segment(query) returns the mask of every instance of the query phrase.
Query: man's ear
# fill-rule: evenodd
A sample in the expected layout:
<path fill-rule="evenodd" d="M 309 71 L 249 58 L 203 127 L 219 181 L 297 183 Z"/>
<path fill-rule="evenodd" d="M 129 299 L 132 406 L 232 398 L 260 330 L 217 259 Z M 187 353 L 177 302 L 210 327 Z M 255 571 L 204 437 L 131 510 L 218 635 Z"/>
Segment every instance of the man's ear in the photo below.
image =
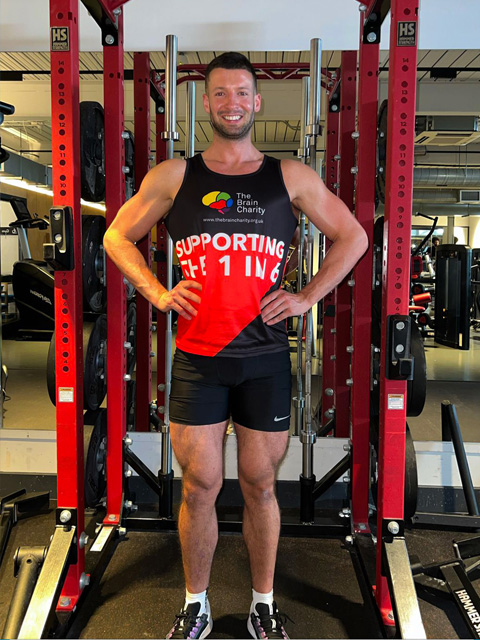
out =
<path fill-rule="evenodd" d="M 254 112 L 256 113 L 260 111 L 262 99 L 260 94 L 257 93 L 255 96 L 254 103 Z"/>
<path fill-rule="evenodd" d="M 203 103 L 204 109 L 206 113 L 210 113 L 209 102 L 208 97 L 206 93 L 204 93 L 203 96 Z"/>

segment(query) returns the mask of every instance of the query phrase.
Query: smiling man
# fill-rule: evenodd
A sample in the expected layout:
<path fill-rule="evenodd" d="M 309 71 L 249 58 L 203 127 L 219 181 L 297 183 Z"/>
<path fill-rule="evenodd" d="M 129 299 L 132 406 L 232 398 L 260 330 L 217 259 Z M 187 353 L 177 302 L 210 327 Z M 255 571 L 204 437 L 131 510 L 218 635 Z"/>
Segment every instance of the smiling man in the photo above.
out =
<path fill-rule="evenodd" d="M 206 151 L 187 160 L 174 159 L 163 162 L 147 174 L 138 193 L 122 207 L 103 240 L 108 254 L 138 291 L 162 312 L 175 311 L 179 313 L 169 409 L 172 447 L 183 472 L 183 496 L 178 523 L 186 585 L 186 600 L 169 633 L 168 638 L 204 638 L 212 631 L 212 618 L 207 593 L 212 561 L 219 534 L 214 504 L 223 481 L 223 442 L 230 416 L 234 422 L 238 449 L 238 477 L 245 501 L 243 533 L 249 555 L 253 597 L 246 627 L 253 638 L 288 638 L 273 596 L 273 582 L 281 518 L 274 490 L 276 473 L 287 447 L 291 400 L 291 368 L 285 318 L 302 314 L 328 294 L 350 271 L 367 248 L 366 234 L 343 203 L 327 189 L 315 171 L 294 160 L 277 160 L 257 150 L 251 142 L 251 128 L 261 105 L 254 69 L 246 57 L 230 51 L 212 60 L 206 71 L 206 88 L 203 101 L 213 127 L 213 142 Z M 294 295 L 281 289 L 289 244 L 294 234 L 300 209 L 333 243 L 319 271 L 302 291 Z M 172 237 L 185 279 L 169 292 L 152 275 L 135 245 L 162 217 Z"/>

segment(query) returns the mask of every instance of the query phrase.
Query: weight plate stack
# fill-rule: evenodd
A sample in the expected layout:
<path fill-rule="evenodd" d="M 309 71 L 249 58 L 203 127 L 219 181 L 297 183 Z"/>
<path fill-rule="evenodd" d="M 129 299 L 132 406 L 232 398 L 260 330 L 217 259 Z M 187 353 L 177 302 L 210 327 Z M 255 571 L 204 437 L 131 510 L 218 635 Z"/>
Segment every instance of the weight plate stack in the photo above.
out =
<path fill-rule="evenodd" d="M 89 101 L 80 102 L 80 142 L 81 164 L 81 195 L 84 200 L 98 202 L 105 200 L 105 152 L 104 148 L 105 132 L 103 107 L 97 102 Z"/>
<path fill-rule="evenodd" d="M 106 393 L 106 348 L 107 326 L 106 315 L 99 315 L 95 322 L 84 322 L 83 334 L 84 378 L 84 409 L 97 410 L 104 400 Z M 56 406 L 55 343 L 55 334 L 53 334 L 50 344 L 47 361 L 47 382 L 48 392 L 52 403 Z"/>
<path fill-rule="evenodd" d="M 98 215 L 90 216 L 86 215 L 82 217 L 82 270 L 84 302 L 84 308 L 95 313 L 101 313 L 105 311 L 106 304 L 105 273 L 105 258 L 103 246 L 103 238 L 106 228 L 106 222 L 104 217 Z"/>
<path fill-rule="evenodd" d="M 85 473 L 85 506 L 91 508 L 95 507 L 101 501 L 105 494 L 106 488 L 107 420 L 107 413 L 106 409 L 100 409 L 96 411 L 89 410 L 84 415 L 84 451 Z"/>
<path fill-rule="evenodd" d="M 125 140 L 125 165 L 128 169 L 125 175 L 125 194 L 126 200 L 130 199 L 135 193 L 135 150 L 134 137 L 131 131 L 127 130 L 128 136 Z"/>
<path fill-rule="evenodd" d="M 379 110 L 377 134 L 377 166 L 376 189 L 376 195 L 380 202 L 384 203 L 385 201 L 386 160 L 387 150 L 387 131 L 388 109 L 388 101 L 384 100 L 381 105 Z"/>
<path fill-rule="evenodd" d="M 131 347 L 128 349 L 127 356 L 127 373 L 132 375 L 135 367 L 136 359 L 136 302 L 129 302 L 127 309 L 127 335 L 126 340 L 130 343 Z"/>

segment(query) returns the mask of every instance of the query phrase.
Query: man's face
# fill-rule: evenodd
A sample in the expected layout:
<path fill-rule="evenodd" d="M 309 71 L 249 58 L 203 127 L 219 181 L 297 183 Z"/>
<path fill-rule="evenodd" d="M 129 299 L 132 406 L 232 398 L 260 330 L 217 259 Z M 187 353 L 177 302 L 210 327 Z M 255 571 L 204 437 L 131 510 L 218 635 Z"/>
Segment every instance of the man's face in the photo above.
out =
<path fill-rule="evenodd" d="M 239 69 L 234 70 L 218 68 L 213 70 L 209 76 L 207 92 L 203 97 L 205 111 L 210 115 L 210 121 L 217 134 L 223 138 L 231 140 L 239 140 L 248 136 L 253 125 L 255 113 L 259 111 L 261 106 L 261 96 L 255 93 L 254 80 L 252 76 L 247 70 Z"/>

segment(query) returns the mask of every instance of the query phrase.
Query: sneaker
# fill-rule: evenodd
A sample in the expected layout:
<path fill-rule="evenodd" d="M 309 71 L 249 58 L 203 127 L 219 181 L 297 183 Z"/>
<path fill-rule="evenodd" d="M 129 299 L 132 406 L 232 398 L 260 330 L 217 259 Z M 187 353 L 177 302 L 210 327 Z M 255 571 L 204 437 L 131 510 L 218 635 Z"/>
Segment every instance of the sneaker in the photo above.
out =
<path fill-rule="evenodd" d="M 206 638 L 212 630 L 213 625 L 209 603 L 207 599 L 206 608 L 206 612 L 198 616 L 200 609 L 200 603 L 191 603 L 176 616 L 173 627 L 166 636 L 167 639 L 197 639 Z"/>
<path fill-rule="evenodd" d="M 252 638 L 263 639 L 288 639 L 289 638 L 284 628 L 286 617 L 280 615 L 275 602 L 273 602 L 272 610 L 267 604 L 261 603 L 257 603 L 255 609 L 251 612 L 247 622 L 247 628 Z"/>

